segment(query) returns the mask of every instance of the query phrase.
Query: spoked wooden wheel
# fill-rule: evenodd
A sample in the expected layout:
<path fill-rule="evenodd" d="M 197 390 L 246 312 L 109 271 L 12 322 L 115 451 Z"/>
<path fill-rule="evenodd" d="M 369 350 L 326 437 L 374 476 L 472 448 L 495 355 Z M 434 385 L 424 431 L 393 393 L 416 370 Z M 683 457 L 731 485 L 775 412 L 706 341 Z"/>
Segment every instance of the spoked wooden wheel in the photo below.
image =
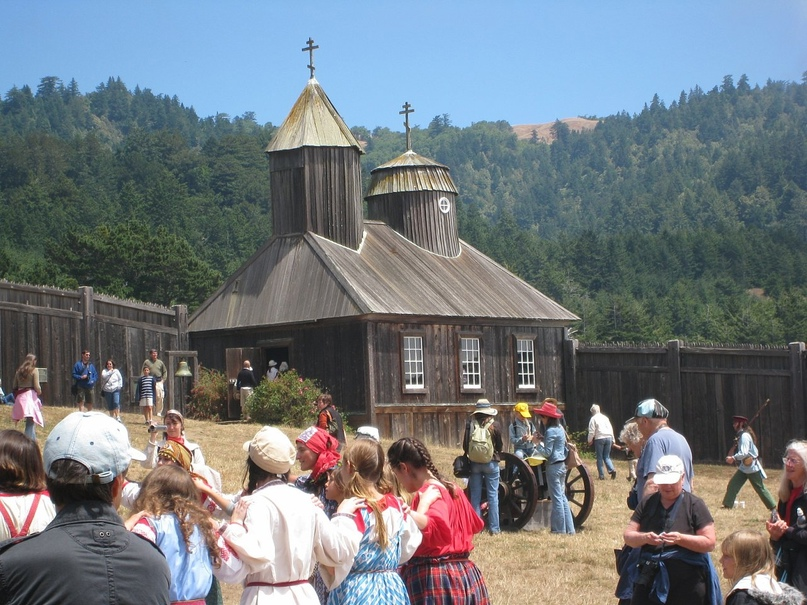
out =
<path fill-rule="evenodd" d="M 578 528 L 583 524 L 590 514 L 593 507 L 595 496 L 595 490 L 594 483 L 590 474 L 584 464 L 581 464 L 574 468 L 567 470 L 566 481 L 566 494 L 572 514 L 575 527 Z"/>

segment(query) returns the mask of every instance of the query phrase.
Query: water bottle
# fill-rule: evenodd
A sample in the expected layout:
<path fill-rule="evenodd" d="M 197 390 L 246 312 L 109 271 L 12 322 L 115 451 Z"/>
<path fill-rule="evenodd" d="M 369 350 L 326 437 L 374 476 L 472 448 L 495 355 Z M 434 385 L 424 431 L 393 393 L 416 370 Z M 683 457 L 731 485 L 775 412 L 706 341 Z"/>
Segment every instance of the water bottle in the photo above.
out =
<path fill-rule="evenodd" d="M 807 519 L 804 514 L 803 510 L 799 506 L 796 511 L 797 517 L 796 523 L 797 527 L 802 528 L 807 527 Z"/>

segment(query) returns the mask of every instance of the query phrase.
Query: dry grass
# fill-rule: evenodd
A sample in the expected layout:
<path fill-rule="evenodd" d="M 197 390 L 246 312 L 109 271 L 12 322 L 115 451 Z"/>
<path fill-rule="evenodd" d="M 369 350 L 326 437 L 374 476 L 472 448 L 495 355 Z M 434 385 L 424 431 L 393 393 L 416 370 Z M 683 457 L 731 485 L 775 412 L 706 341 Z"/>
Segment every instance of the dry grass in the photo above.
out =
<path fill-rule="evenodd" d="M 619 474 L 616 480 L 595 481 L 596 499 L 593 510 L 583 529 L 574 536 L 551 535 L 547 531 L 506 533 L 495 537 L 484 534 L 477 536 L 472 557 L 483 571 L 494 605 L 518 605 L 563 594 L 562 602 L 584 605 L 612 602 L 616 579 L 613 550 L 622 546 L 621 533 L 630 516 L 625 504 L 628 485 L 625 479 L 625 463 L 616 463 Z M 736 529 L 747 528 L 763 531 L 767 512 L 749 485 L 743 488 L 738 499 L 746 501 L 745 510 L 721 510 L 720 506 L 725 487 L 734 470 L 726 466 L 696 465 L 695 491 L 706 503 L 715 518 L 718 538 L 718 552 L 713 555 L 716 565 L 721 540 Z M 255 424 L 217 424 L 187 420 L 186 427 L 187 437 L 201 445 L 208 463 L 221 472 L 226 490 L 235 492 L 239 487 L 243 473 L 244 455 L 241 447 L 260 427 Z M 137 447 L 145 448 L 147 433 L 138 414 L 124 413 L 132 442 Z M 439 469 L 448 474 L 457 451 L 433 446 L 431 452 Z M 72 409 L 49 407 L 44 410 L 48 427 L 53 426 Z M 224 585 L 225 603 L 231 605 L 238 603 L 241 587 Z M 774 493 L 780 474 L 769 470 L 768 488 Z M 9 412 L 0 418 L 0 428 L 11 428 L 10 407 Z M 145 473 L 145 469 L 132 468 L 131 477 L 139 480 Z M 284 428 L 292 440 L 299 434 L 300 429 Z M 37 432 L 42 444 L 47 431 Z M 596 473 L 593 461 L 586 460 L 588 467 Z M 392 442 L 384 440 L 385 448 Z"/>

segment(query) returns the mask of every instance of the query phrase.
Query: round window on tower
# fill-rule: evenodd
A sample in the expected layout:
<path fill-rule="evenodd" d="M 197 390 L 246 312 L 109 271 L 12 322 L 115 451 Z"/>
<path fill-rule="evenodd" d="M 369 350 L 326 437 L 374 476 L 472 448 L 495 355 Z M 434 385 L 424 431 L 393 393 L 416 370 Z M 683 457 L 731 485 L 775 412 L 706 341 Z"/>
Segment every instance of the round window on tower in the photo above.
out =
<path fill-rule="evenodd" d="M 446 197 L 440 197 L 438 201 L 438 205 L 441 212 L 445 214 L 449 213 L 451 209 L 451 204 L 450 200 Z"/>

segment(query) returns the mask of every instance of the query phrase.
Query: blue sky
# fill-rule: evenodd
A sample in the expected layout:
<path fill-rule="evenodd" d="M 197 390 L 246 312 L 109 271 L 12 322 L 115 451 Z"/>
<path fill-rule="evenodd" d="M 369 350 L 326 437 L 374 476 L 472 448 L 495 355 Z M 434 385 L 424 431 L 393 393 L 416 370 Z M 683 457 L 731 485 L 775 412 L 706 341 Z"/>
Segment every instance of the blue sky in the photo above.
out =
<path fill-rule="evenodd" d="M 130 90 L 138 86 L 176 97 L 203 117 L 222 112 L 234 117 L 252 110 L 259 122 L 281 123 L 308 79 L 308 54 L 301 51 L 310 36 L 320 47 L 315 56 L 316 76 L 349 126 L 402 128 L 401 105 L 407 100 L 415 108 L 410 123 L 426 127 L 434 116 L 448 114 L 457 127 L 485 120 L 505 120 L 514 125 L 547 122 L 566 117 L 610 115 L 623 110 L 636 114 L 656 93 L 668 104 L 697 85 L 706 90 L 722 83 L 724 75 L 747 75 L 752 85 L 764 85 L 768 79 L 800 82 L 807 67 L 807 0 L 585 1 L 430 0 L 383 1 L 181 0 L 0 0 L 0 93 L 28 84 L 34 90 L 43 76 L 57 76 L 66 83 L 75 78 L 82 93 L 91 91 L 111 76 L 120 77 Z"/>

